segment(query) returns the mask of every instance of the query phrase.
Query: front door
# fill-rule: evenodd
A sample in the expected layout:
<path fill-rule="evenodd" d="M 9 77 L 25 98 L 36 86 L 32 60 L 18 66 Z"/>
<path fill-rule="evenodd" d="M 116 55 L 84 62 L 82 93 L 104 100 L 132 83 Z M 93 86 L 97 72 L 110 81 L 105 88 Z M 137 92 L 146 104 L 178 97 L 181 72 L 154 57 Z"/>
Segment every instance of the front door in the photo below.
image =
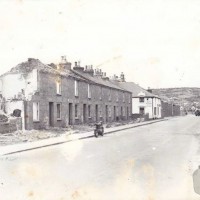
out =
<path fill-rule="evenodd" d="M 106 118 L 106 122 L 108 122 L 108 105 L 106 105 L 105 110 Z"/>
<path fill-rule="evenodd" d="M 86 123 L 86 104 L 83 104 L 83 123 Z"/>
<path fill-rule="evenodd" d="M 95 108 L 95 110 L 96 122 L 98 122 L 98 105 L 96 105 Z"/>
<path fill-rule="evenodd" d="M 73 115 L 72 110 L 72 103 L 69 103 L 69 125 L 72 125 L 72 118 L 73 120 L 72 113 Z"/>
<path fill-rule="evenodd" d="M 114 106 L 114 122 L 116 119 L 116 106 Z"/>
<path fill-rule="evenodd" d="M 53 102 L 49 102 L 49 126 L 54 126 L 54 106 Z"/>

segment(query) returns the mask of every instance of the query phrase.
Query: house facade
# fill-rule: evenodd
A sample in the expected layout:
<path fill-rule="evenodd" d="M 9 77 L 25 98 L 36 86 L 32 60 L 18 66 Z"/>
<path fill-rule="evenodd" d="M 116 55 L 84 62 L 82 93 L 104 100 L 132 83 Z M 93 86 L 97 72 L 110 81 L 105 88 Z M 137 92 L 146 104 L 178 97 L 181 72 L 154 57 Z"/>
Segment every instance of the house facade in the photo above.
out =
<path fill-rule="evenodd" d="M 13 68 L 7 73 L 3 74 L 0 78 L 1 104 L 1 109 L 10 114 L 16 109 L 21 110 L 21 113 L 24 129 L 43 129 L 51 127 L 65 127 L 69 125 L 93 123 L 99 121 L 110 122 L 120 120 L 130 120 L 132 106 L 131 97 L 131 93 L 123 88 L 112 83 L 107 77 L 103 76 L 103 72 L 95 71 L 91 66 L 81 67 L 77 62 L 72 70 L 71 63 L 68 63 L 64 56 L 58 65 L 52 64 L 48 65 L 44 64 L 37 59 L 28 59 L 28 61 L 20 64 Z"/>
<path fill-rule="evenodd" d="M 138 85 L 133 82 L 125 82 L 125 80 L 124 75 L 121 75 L 117 82 L 115 79 L 115 83 L 119 86 L 131 92 L 132 94 L 132 113 L 133 117 L 136 116 L 140 116 L 147 115 L 149 119 L 154 119 L 161 118 L 161 99 L 157 96 L 151 93 L 151 91 L 148 91 L 144 89 Z"/>

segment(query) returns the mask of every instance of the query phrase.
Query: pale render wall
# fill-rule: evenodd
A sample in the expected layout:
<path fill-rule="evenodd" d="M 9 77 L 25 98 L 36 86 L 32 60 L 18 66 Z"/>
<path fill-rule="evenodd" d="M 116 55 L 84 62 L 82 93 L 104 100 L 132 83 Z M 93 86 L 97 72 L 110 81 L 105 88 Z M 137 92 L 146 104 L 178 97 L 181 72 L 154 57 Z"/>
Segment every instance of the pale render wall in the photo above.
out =
<path fill-rule="evenodd" d="M 144 101 L 145 102 L 139 102 L 139 97 L 134 97 L 136 98 L 132 98 L 132 112 L 133 114 L 137 114 L 139 113 L 139 109 L 140 107 L 144 107 L 145 111 L 145 114 L 149 113 L 149 118 L 161 118 L 161 100 L 158 98 L 153 98 L 153 101 L 152 98 L 146 98 L 145 96 Z M 154 114 L 154 107 L 156 107 L 156 114 Z"/>
<path fill-rule="evenodd" d="M 19 96 L 17 95 L 22 94 L 22 89 L 24 92 L 25 98 L 28 99 L 37 91 L 38 87 L 38 74 L 37 69 L 35 69 L 29 73 L 25 74 L 8 74 L 2 77 L 0 82 L 0 91 L 2 91 L 2 96 L 7 99 L 19 98 L 17 97 Z"/>

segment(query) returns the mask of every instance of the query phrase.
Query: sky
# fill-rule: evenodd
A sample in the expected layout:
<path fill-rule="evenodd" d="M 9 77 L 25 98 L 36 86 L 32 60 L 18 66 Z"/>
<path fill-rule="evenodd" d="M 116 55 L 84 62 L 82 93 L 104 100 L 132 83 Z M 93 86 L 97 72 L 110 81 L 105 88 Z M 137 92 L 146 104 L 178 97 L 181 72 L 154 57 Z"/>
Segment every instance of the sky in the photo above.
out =
<path fill-rule="evenodd" d="M 74 61 L 80 61 L 82 66 L 89 65 L 100 68 L 110 76 L 124 72 L 127 81 L 132 81 L 145 88 L 188 87 L 200 87 L 200 0 L 88 0 L 0 0 L 0 75 L 21 62 L 25 61 L 29 58 L 37 58 L 44 63 L 59 63 L 61 56 L 66 55 L 68 61 L 74 65 Z"/>

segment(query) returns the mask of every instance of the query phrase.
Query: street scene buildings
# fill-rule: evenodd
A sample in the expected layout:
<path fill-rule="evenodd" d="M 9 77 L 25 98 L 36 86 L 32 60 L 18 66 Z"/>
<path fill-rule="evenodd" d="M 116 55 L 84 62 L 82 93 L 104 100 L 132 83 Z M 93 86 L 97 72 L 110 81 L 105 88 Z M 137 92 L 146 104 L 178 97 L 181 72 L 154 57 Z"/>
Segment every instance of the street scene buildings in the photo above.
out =
<path fill-rule="evenodd" d="M 127 121 L 143 117 L 147 120 L 152 119 L 158 119 L 162 117 L 180 115 L 180 107 L 177 105 L 172 105 L 165 103 L 157 96 L 153 94 L 151 90 L 146 90 L 134 83 L 125 81 L 125 75 L 122 73 L 119 77 L 115 75 L 111 78 L 107 77 L 105 72 L 100 69 L 95 69 L 90 65 L 82 67 L 79 62 L 75 62 L 74 66 L 67 61 L 65 56 L 62 56 L 60 63 L 43 64 L 39 59 L 30 58 L 26 61 L 19 64 L 8 72 L 0 76 L 1 108 L 1 112 L 7 114 L 16 116 L 21 117 L 21 123 L 20 127 L 27 130 L 36 129 L 46 129 L 52 127 L 66 127 L 70 125 L 87 124 L 101 121 L 105 123 L 120 121 Z M 0 130 L 3 132 L 6 130 Z"/>

